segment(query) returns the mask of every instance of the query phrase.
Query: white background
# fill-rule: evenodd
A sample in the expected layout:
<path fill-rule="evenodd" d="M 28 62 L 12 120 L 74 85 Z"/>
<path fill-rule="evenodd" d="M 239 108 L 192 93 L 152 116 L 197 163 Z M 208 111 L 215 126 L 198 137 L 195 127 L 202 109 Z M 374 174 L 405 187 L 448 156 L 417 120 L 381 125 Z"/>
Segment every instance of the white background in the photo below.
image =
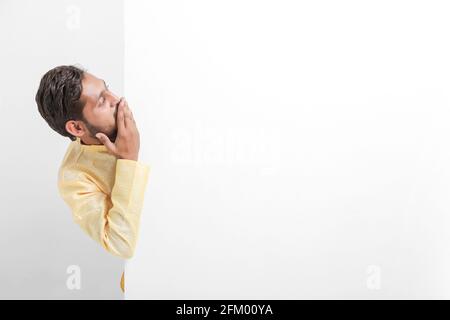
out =
<path fill-rule="evenodd" d="M 112 89 L 120 95 L 123 85 L 123 4 L 121 0 L 90 1 L 86 0 L 68 1 L 44 0 L 0 0 L 0 82 L 0 151 L 0 192 L 0 299 L 124 299 L 120 286 L 120 279 L 124 266 L 123 260 L 110 254 L 85 234 L 73 220 L 70 210 L 60 197 L 57 188 L 57 172 L 71 140 L 58 134 L 50 128 L 40 114 L 34 99 L 41 77 L 49 70 L 59 65 L 80 64 L 90 72 L 107 81 Z M 80 272 L 80 289 L 69 289 L 66 281 L 77 274 L 71 266 L 76 266 Z"/>
<path fill-rule="evenodd" d="M 446 1 L 201 1 L 130 1 L 125 3 L 125 92 L 141 131 L 141 159 L 152 166 L 145 202 L 136 256 L 127 265 L 127 298 L 210 299 L 389 298 L 450 298 L 450 243 L 449 228 L 450 192 L 449 103 L 450 11 Z"/>

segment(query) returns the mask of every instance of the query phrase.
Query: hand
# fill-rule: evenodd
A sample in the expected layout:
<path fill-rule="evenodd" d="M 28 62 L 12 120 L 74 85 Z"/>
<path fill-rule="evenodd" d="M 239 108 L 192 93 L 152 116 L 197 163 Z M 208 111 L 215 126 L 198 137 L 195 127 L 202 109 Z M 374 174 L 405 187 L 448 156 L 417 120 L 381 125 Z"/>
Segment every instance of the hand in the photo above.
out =
<path fill-rule="evenodd" d="M 137 161 L 140 145 L 140 139 L 137 127 L 131 111 L 128 106 L 128 104 L 124 98 L 122 98 L 118 107 L 117 121 L 118 131 L 115 143 L 112 143 L 106 135 L 102 133 L 97 133 L 96 136 L 106 147 L 109 153 L 115 156 L 119 159 L 127 159 Z"/>

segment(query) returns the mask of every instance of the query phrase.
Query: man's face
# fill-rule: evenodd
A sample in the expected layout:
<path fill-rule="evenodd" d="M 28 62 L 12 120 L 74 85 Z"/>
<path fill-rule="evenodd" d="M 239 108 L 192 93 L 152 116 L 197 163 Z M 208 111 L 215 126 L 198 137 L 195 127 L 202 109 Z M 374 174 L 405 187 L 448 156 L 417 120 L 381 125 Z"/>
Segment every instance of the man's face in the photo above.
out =
<path fill-rule="evenodd" d="M 111 141 L 114 142 L 117 135 L 117 109 L 120 99 L 108 89 L 104 80 L 100 79 L 89 73 L 85 72 L 82 82 L 82 89 L 81 100 L 85 102 L 85 105 L 83 111 L 84 123 L 88 132 L 86 133 L 89 138 L 99 141 L 94 135 L 99 132 L 106 134 Z"/>

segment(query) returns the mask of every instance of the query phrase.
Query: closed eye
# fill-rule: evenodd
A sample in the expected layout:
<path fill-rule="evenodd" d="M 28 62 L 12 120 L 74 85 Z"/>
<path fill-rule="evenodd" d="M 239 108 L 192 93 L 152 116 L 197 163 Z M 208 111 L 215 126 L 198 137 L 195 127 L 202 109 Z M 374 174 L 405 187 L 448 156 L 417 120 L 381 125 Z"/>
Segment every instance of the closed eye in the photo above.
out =
<path fill-rule="evenodd" d="M 100 107 L 104 105 L 105 105 L 106 101 L 105 97 L 103 96 L 101 96 L 98 101 L 98 106 Z"/>
<path fill-rule="evenodd" d="M 109 84 L 108 86 L 104 80 L 103 81 L 105 89 L 100 93 L 100 97 L 98 99 L 98 103 L 99 105 L 103 105 L 106 100 L 103 95 L 104 95 L 105 91 L 109 91 Z"/>

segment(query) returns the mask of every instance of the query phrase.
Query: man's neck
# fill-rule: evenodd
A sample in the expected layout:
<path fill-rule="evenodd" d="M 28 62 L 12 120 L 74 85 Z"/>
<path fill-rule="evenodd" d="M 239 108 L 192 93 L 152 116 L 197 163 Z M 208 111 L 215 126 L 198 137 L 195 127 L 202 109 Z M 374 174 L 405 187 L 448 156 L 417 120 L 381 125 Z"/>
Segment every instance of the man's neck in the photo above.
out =
<path fill-rule="evenodd" d="M 97 140 L 88 138 L 89 139 L 81 138 L 80 139 L 80 143 L 83 145 L 89 146 L 92 145 L 98 145 L 103 144 Z"/>

